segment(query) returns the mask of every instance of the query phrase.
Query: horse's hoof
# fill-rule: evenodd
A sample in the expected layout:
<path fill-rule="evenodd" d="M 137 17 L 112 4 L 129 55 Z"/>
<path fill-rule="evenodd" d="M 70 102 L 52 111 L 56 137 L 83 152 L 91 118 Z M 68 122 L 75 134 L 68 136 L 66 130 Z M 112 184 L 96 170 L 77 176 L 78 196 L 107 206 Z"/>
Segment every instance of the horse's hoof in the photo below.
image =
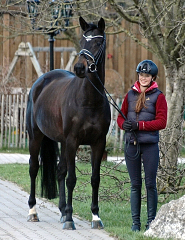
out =
<path fill-rule="evenodd" d="M 37 214 L 30 214 L 29 216 L 28 214 L 27 221 L 30 222 L 39 222 L 39 219 Z"/>
<path fill-rule="evenodd" d="M 61 216 L 60 221 L 61 223 L 65 223 L 66 219 L 66 216 Z"/>
<path fill-rule="evenodd" d="M 74 230 L 76 230 L 75 226 L 73 221 L 66 221 L 65 223 L 64 221 L 63 228 L 63 229 Z"/>
<path fill-rule="evenodd" d="M 91 224 L 91 228 L 94 229 L 103 229 L 104 227 L 104 226 L 101 220 L 97 220 L 99 221 L 92 221 Z"/>

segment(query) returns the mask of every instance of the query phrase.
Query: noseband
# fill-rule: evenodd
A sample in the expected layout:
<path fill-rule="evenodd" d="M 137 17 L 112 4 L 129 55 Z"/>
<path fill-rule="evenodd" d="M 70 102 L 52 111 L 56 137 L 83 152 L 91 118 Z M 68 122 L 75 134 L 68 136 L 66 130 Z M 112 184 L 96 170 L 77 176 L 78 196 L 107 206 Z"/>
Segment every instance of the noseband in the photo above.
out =
<path fill-rule="evenodd" d="M 97 70 L 97 65 L 99 61 L 102 61 L 104 50 L 105 52 L 106 42 L 105 32 L 103 36 L 101 35 L 92 36 L 92 35 L 87 36 L 84 34 L 83 36 L 87 42 L 88 42 L 95 38 L 103 38 L 103 42 L 100 47 L 98 52 L 95 57 L 90 51 L 86 49 L 82 49 L 78 54 L 79 56 L 83 54 L 86 59 L 88 66 L 89 71 L 92 72 L 96 72 Z M 92 62 L 90 65 L 89 62 L 89 57 L 92 61 Z"/>

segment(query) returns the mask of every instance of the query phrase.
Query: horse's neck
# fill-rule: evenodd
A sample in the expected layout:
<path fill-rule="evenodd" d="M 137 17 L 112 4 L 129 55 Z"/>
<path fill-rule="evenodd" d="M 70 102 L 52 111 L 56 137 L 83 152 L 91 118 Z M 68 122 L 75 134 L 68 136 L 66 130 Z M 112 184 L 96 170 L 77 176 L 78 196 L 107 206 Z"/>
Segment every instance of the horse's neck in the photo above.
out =
<path fill-rule="evenodd" d="M 88 106 L 88 105 L 92 107 L 94 106 L 95 107 L 103 105 L 104 101 L 104 99 L 102 96 L 104 93 L 104 87 L 103 89 L 104 83 L 104 74 L 99 72 L 97 74 L 93 73 L 89 73 L 87 77 L 87 78 L 84 79 L 82 84 L 83 100 L 83 104 Z"/>
<path fill-rule="evenodd" d="M 104 65 L 100 65 L 98 68 L 98 71 L 93 73 L 88 73 L 88 82 L 91 81 L 91 84 L 90 85 L 94 87 L 92 88 L 96 88 L 99 90 L 97 91 L 96 89 L 96 92 L 100 91 L 102 94 L 104 91 L 105 75 L 105 70 Z"/>

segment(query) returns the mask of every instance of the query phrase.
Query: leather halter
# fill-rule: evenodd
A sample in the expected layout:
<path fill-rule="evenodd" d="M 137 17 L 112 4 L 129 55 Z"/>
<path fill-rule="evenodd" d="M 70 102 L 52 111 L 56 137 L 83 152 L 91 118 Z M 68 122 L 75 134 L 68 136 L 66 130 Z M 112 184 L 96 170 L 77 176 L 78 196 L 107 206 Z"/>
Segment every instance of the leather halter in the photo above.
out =
<path fill-rule="evenodd" d="M 88 64 L 88 68 L 90 72 L 96 72 L 97 70 L 97 65 L 100 59 L 102 61 L 103 54 L 101 54 L 105 51 L 106 41 L 105 33 L 102 37 L 102 35 L 97 35 L 93 36 L 91 35 L 87 36 L 84 34 L 83 36 L 87 42 L 88 42 L 95 38 L 103 38 L 103 42 L 100 47 L 98 52 L 95 57 L 90 51 L 86 49 L 82 49 L 78 54 L 79 56 L 83 54 L 86 59 Z M 90 65 L 89 62 L 89 57 L 92 61 L 92 62 Z"/>

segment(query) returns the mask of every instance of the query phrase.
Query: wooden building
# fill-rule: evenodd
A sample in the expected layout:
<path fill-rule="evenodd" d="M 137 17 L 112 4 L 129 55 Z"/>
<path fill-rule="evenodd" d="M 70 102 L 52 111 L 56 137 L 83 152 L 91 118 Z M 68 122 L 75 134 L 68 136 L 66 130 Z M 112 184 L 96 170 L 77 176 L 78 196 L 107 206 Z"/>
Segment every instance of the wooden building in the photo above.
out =
<path fill-rule="evenodd" d="M 109 90 L 118 97 L 123 97 L 124 95 L 130 88 L 137 78 L 136 71 L 137 64 L 144 59 L 149 59 L 154 61 L 157 65 L 159 69 L 159 77 L 157 81 L 160 89 L 165 93 L 165 78 L 164 69 L 162 65 L 159 61 L 153 54 L 142 47 L 135 42 L 124 33 L 117 35 L 107 35 L 106 62 L 106 76 L 107 82 L 106 84 Z M 12 26 L 21 28 L 21 24 L 15 21 L 15 17 L 7 13 L 2 13 L 0 16 L 0 81 L 2 82 L 8 72 L 8 70 L 20 43 L 23 42 L 29 42 L 33 48 L 38 49 L 38 48 L 49 47 L 48 36 L 46 35 L 21 35 L 12 37 L 9 30 Z M 9 82 L 12 86 L 16 87 L 29 88 L 38 77 L 32 63 L 28 57 L 21 56 L 17 63 L 13 72 L 9 78 Z M 49 51 L 34 51 L 43 73 L 49 71 Z M 69 60 L 70 52 L 55 52 L 54 56 L 55 68 L 64 68 Z M 132 27 L 138 36 L 143 42 L 147 42 L 147 39 L 143 38 L 139 31 L 139 29 L 136 25 L 132 25 L 124 20 L 123 20 L 121 24 L 128 29 Z M 73 47 L 73 43 L 66 40 L 55 39 L 55 47 Z M 63 62 L 60 62 L 62 58 Z"/>

